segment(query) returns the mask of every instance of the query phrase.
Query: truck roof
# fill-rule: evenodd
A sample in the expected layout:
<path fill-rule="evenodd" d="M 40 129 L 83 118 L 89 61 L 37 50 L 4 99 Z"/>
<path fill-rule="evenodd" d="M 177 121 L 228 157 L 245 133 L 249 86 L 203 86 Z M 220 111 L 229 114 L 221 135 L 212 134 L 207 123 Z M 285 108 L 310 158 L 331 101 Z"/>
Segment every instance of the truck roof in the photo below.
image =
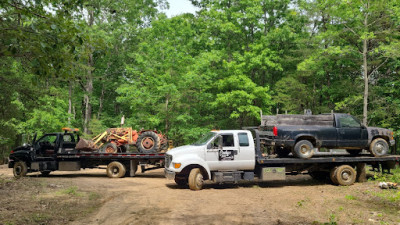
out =
<path fill-rule="evenodd" d="M 240 133 L 249 132 L 251 131 L 245 130 L 211 130 L 211 132 L 218 133 Z"/>

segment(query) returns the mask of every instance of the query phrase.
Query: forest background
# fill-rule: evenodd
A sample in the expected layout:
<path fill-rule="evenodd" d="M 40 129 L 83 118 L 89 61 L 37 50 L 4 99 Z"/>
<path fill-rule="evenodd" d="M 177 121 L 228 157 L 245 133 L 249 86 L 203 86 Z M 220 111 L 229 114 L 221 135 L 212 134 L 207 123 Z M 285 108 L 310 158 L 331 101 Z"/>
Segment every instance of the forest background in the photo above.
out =
<path fill-rule="evenodd" d="M 31 140 L 33 133 L 59 132 L 65 126 L 80 128 L 85 136 L 95 135 L 110 127 L 119 127 L 122 115 L 126 118 L 125 125 L 138 129 L 157 129 L 164 133 L 178 145 L 186 144 L 198 138 L 200 134 L 211 129 L 238 129 L 243 126 L 259 126 L 260 109 L 265 114 L 287 113 L 296 114 L 310 108 L 314 114 L 334 112 L 351 113 L 368 125 L 390 128 L 400 135 L 400 1 L 393 0 L 190 0 L 199 10 L 194 14 L 187 13 L 169 18 L 160 10 L 168 7 L 166 0 L 52 0 L 1 0 L 0 5 L 0 147 L 2 156 L 7 155 L 12 147 Z"/>

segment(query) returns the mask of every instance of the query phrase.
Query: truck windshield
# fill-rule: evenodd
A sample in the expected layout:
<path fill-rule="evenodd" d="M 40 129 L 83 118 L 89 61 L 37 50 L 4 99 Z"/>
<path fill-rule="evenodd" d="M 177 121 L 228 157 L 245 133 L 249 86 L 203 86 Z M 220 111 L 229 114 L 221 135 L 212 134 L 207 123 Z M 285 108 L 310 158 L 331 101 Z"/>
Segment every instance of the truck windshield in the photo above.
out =
<path fill-rule="evenodd" d="M 204 145 L 212 138 L 217 134 L 213 132 L 210 132 L 204 135 L 195 142 L 192 144 L 197 146 Z"/>

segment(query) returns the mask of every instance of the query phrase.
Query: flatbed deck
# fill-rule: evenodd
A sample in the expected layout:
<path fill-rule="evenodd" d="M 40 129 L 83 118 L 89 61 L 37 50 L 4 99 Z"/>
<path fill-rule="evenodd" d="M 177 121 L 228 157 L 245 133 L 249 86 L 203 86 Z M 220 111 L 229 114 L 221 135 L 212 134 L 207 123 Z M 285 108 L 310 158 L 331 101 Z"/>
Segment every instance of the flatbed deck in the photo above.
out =
<path fill-rule="evenodd" d="M 149 154 L 135 153 L 77 153 L 75 154 L 57 154 L 57 159 L 109 159 L 122 159 L 126 160 L 133 159 L 164 159 L 165 157 L 165 153 L 153 153 Z"/>
<path fill-rule="evenodd" d="M 302 159 L 293 157 L 283 158 L 272 158 L 258 157 L 257 160 L 258 164 L 263 165 L 275 165 L 296 164 L 308 164 L 331 163 L 363 163 L 386 162 L 400 162 L 400 155 L 389 155 L 381 157 L 363 156 L 358 156 L 356 157 L 348 155 L 343 155 L 341 156 L 327 156 L 315 157 L 307 159 Z"/>

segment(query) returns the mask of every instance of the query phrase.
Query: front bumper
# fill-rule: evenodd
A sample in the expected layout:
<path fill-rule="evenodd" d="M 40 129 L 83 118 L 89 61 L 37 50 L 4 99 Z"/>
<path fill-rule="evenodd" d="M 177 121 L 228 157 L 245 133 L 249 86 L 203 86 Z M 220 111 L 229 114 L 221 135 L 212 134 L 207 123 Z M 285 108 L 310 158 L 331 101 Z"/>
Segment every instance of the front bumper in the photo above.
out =
<path fill-rule="evenodd" d="M 170 180 L 174 180 L 175 178 L 176 173 L 167 169 L 164 169 L 164 174 L 166 178 Z"/>

